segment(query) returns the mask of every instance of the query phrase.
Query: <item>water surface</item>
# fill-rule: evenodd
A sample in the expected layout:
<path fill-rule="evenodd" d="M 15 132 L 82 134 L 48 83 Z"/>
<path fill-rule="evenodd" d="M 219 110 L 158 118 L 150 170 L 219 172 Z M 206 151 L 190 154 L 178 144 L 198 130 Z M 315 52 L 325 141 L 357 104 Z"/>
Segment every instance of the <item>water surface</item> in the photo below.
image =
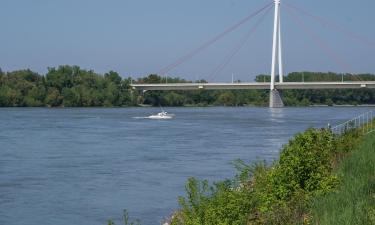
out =
<path fill-rule="evenodd" d="M 139 218 L 144 225 L 158 224 L 177 207 L 177 195 L 184 195 L 184 185 L 188 177 L 192 176 L 213 181 L 233 176 L 235 171 L 230 163 L 239 158 L 249 162 L 261 159 L 269 162 L 278 157 L 279 149 L 292 135 L 309 127 L 322 127 L 341 122 L 370 109 L 362 107 L 320 107 L 275 109 L 263 108 L 167 108 L 169 112 L 176 114 L 176 119 L 161 121 L 136 118 L 158 112 L 158 108 L 75 108 L 59 109 L 37 108 L 0 108 L 0 224 L 25 225 L 51 224 L 56 225 L 104 225 L 109 218 L 113 218 L 118 224 L 124 208 L 128 209 L 131 217 Z"/>

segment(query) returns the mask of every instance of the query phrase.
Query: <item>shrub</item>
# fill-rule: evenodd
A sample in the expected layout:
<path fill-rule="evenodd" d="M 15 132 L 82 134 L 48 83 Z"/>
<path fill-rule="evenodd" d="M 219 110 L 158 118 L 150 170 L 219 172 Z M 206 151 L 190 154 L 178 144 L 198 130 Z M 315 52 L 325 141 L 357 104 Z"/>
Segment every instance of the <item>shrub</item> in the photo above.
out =
<path fill-rule="evenodd" d="M 315 198 L 312 202 L 312 224 L 375 224 L 375 179 L 374 175 L 375 167 L 375 135 L 374 133 L 367 136 L 362 143 L 359 148 L 352 152 L 350 157 L 343 159 L 339 166 L 337 172 L 342 181 L 340 187 L 337 191 Z"/>
<path fill-rule="evenodd" d="M 288 144 L 284 146 L 280 154 L 280 159 L 271 166 L 265 176 L 261 177 L 255 177 L 255 194 L 260 199 L 259 212 L 259 218 L 258 222 L 264 224 L 289 224 L 298 221 L 302 223 L 307 220 L 306 211 L 309 201 L 312 197 L 326 193 L 333 189 L 338 183 L 338 178 L 332 174 L 332 160 L 334 157 L 337 144 L 333 134 L 328 130 L 309 129 L 303 133 L 297 134 L 294 139 L 290 140 Z"/>
<path fill-rule="evenodd" d="M 226 224 L 237 225 L 245 224 L 248 219 L 249 212 L 254 208 L 255 204 L 251 194 L 251 190 L 245 187 L 235 186 L 232 184 L 237 183 L 229 180 L 209 185 L 207 181 L 199 181 L 193 178 L 190 178 L 187 183 L 186 188 L 187 194 L 187 198 L 180 197 L 179 202 L 181 206 L 181 211 L 180 216 L 174 218 L 173 224 L 183 224 L 187 225 L 206 224 L 213 224 L 222 225 Z"/>
<path fill-rule="evenodd" d="M 181 208 L 172 218 L 172 225 L 230 225 L 253 224 L 310 224 L 313 219 L 309 213 L 312 200 L 325 196 L 333 191 L 339 184 L 339 179 L 334 170 L 337 162 L 341 160 L 342 156 L 350 153 L 357 145 L 361 136 L 356 130 L 351 130 L 341 136 L 336 136 L 328 129 L 315 129 L 311 128 L 302 133 L 298 134 L 285 145 L 280 154 L 280 159 L 268 167 L 264 161 L 248 165 L 238 159 L 234 164 L 239 173 L 231 180 L 227 180 L 210 185 L 207 181 L 200 181 L 190 177 L 186 185 L 187 197 L 179 197 L 179 203 Z M 375 215 L 374 210 L 370 214 Z"/>

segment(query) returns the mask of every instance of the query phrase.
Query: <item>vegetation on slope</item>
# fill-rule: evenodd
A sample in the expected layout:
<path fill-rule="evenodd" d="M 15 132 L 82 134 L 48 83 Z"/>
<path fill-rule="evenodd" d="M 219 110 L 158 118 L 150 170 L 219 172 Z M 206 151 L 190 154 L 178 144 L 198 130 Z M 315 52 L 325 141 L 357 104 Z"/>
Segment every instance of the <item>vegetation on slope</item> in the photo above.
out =
<path fill-rule="evenodd" d="M 345 200 L 346 196 L 334 197 L 342 194 L 336 190 L 345 189 L 345 185 L 358 187 L 361 194 L 354 195 L 341 203 L 348 203 L 347 210 L 350 211 L 354 206 L 359 210 L 365 210 L 357 218 L 368 212 L 373 215 L 373 208 L 369 208 L 375 199 L 365 200 L 369 196 L 373 197 L 374 184 L 365 179 L 373 179 L 373 166 L 365 168 L 365 165 L 375 164 L 375 157 L 362 159 L 363 165 L 355 168 L 355 161 L 367 155 L 357 156 L 356 147 L 362 138 L 357 131 L 351 131 L 340 137 L 336 137 L 327 129 L 310 129 L 302 133 L 298 134 L 282 149 L 279 160 L 269 166 L 264 163 L 259 163 L 252 165 L 247 165 L 242 162 L 236 164 L 240 172 L 235 178 L 209 185 L 207 181 L 199 181 L 193 178 L 189 179 L 186 186 L 187 197 L 180 197 L 179 201 L 181 208 L 179 212 L 173 216 L 173 225 L 212 225 L 216 224 L 229 225 L 258 224 L 309 224 L 314 223 L 321 224 L 321 214 L 328 219 L 336 206 L 332 206 L 326 197 Z M 347 177 L 335 172 L 340 164 L 346 171 L 349 162 L 351 170 L 359 170 L 354 174 L 365 172 L 358 183 Z M 341 160 L 353 152 L 353 159 L 348 159 L 341 164 Z M 373 143 L 368 143 L 368 155 L 373 149 Z M 323 209 L 331 207 L 331 211 L 322 214 Z M 327 205 L 320 209 L 321 201 Z M 354 189 L 349 189 L 346 194 L 351 195 L 350 191 Z M 349 218 L 343 218 L 343 220 L 354 221 Z M 342 213 L 338 210 L 337 217 Z M 326 224 L 332 224 L 330 219 Z M 370 138 L 366 141 L 374 140 Z"/>
<path fill-rule="evenodd" d="M 375 132 L 366 137 L 359 149 L 343 160 L 339 167 L 338 172 L 341 182 L 340 187 L 334 192 L 316 199 L 312 204 L 312 212 L 313 224 L 329 225 L 362 224 L 375 224 Z"/>
<path fill-rule="evenodd" d="M 131 90 L 130 83 L 165 83 L 167 79 L 156 75 L 152 75 L 134 80 L 130 78 L 122 78 L 118 73 L 111 71 L 102 75 L 90 70 L 85 70 L 75 66 L 60 66 L 56 68 L 49 68 L 46 75 L 41 75 L 30 70 L 21 70 L 4 73 L 0 69 L 0 107 L 25 107 L 29 106 L 34 107 L 42 106 L 61 107 L 119 106 L 135 106 L 141 104 L 172 106 L 187 106 L 191 105 L 198 106 L 216 105 L 221 106 L 240 106 L 249 105 L 264 106 L 268 105 L 269 95 L 269 90 L 221 90 L 209 91 L 205 90 L 187 91 L 149 91 L 144 94 L 140 92 Z M 358 90 L 282 90 L 283 102 L 288 106 L 305 106 L 315 104 L 331 105 L 336 104 L 375 104 L 375 90 L 365 89 Z M 299 73 L 291 73 L 285 77 L 285 81 L 303 81 L 307 82 L 314 81 L 343 81 L 359 80 L 375 80 L 375 75 L 365 74 L 354 76 L 347 74 L 303 72 Z M 270 77 L 266 75 L 260 75 L 255 78 L 256 82 L 269 82 Z M 192 82 L 177 78 L 168 78 L 168 83 Z M 203 80 L 198 82 L 207 82 Z"/>

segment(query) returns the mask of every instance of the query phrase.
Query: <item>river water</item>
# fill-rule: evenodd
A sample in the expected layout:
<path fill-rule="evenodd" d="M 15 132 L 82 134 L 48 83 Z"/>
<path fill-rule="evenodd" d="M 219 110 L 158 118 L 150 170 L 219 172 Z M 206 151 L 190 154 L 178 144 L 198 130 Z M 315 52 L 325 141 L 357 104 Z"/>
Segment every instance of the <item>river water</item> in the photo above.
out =
<path fill-rule="evenodd" d="M 75 108 L 59 109 L 37 108 L 0 108 L 0 224 L 25 225 L 49 224 L 54 225 L 104 225 L 108 219 L 113 218 L 119 225 L 123 209 L 128 209 L 131 218 L 140 218 L 143 225 L 158 224 L 178 207 L 177 196 L 184 195 L 184 186 L 187 178 L 192 176 L 212 181 L 231 177 L 236 173 L 231 163 L 239 158 L 245 161 L 264 160 L 270 162 L 278 157 L 279 149 L 296 133 L 310 127 L 322 127 L 344 121 L 370 109 L 363 107 L 318 107 L 271 109 L 267 108 L 229 108 L 214 107 L 210 108 L 170 108 L 166 110 L 177 115 L 175 119 L 160 121 L 139 118 L 158 112 L 158 108 Z"/>

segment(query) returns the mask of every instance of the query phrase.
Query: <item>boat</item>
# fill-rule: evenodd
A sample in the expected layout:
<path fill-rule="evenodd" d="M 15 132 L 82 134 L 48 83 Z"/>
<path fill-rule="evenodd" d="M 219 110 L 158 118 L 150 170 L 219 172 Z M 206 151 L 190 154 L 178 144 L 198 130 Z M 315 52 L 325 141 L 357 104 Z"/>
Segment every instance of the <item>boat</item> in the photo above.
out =
<path fill-rule="evenodd" d="M 163 112 L 157 113 L 158 114 L 148 116 L 147 118 L 152 119 L 172 119 L 174 116 L 174 114 L 170 114 L 163 110 L 161 111 Z"/>

